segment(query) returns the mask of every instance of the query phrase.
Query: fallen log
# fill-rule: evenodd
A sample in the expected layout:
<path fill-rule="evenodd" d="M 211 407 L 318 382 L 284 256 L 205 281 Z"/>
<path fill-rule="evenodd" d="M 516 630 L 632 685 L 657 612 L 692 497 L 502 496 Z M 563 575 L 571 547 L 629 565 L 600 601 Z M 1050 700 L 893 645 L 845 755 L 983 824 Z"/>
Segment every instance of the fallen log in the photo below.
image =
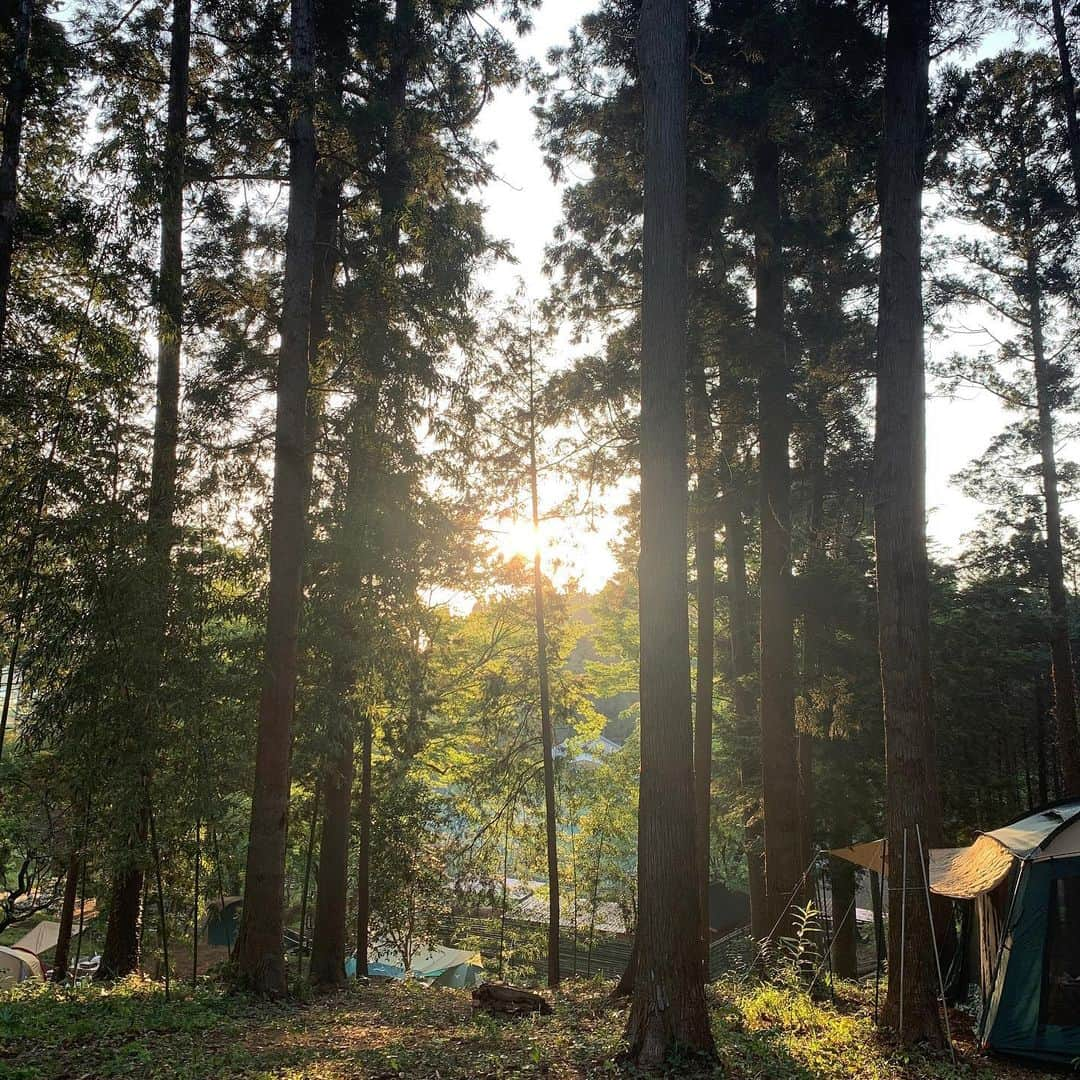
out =
<path fill-rule="evenodd" d="M 539 994 L 520 988 L 504 984 L 484 983 L 472 991 L 473 1008 L 481 1008 L 492 1013 L 500 1013 L 511 1016 L 517 1016 L 533 1014 L 549 1014 L 553 1011 L 550 1003 Z"/>

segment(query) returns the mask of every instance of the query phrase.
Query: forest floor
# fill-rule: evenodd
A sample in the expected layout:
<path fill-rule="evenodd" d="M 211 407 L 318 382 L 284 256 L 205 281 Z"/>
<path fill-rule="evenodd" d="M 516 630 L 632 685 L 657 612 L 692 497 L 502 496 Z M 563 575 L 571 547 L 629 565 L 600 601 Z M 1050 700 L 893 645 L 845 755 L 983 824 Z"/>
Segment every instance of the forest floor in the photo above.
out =
<path fill-rule="evenodd" d="M 509 1077 L 587 1078 L 623 1075 L 615 1064 L 626 1008 L 608 1003 L 609 984 L 579 981 L 554 995 L 554 1015 L 520 1020 L 498 1019 L 472 1009 L 469 992 L 398 983 L 371 984 L 313 998 L 272 1004 L 225 993 L 212 984 L 174 989 L 174 1000 L 166 1003 L 160 984 L 131 980 L 113 987 L 19 988 L 0 994 L 0 1078 L 8 1080 L 90 1080 L 127 1076 L 217 1080 L 228 1077 L 327 1080 L 398 1077 L 437 1080 Z M 901 1053 L 874 1030 L 871 993 L 853 986 L 840 987 L 837 1004 L 814 1002 L 800 992 L 763 986 L 741 989 L 731 984 L 709 988 L 720 1064 L 705 1072 L 683 1068 L 674 1074 L 762 1080 L 960 1078 L 967 1080 L 1018 1080 L 1041 1076 L 977 1054 L 963 1022 L 959 1041 L 960 1067 L 954 1070 L 946 1057 Z"/>

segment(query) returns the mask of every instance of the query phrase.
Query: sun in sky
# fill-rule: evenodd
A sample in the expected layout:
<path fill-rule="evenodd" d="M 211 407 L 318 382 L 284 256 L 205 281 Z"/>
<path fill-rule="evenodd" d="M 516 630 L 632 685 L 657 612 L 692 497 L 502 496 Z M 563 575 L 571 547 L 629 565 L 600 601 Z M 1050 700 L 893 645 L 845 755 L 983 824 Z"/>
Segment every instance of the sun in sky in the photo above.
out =
<path fill-rule="evenodd" d="M 520 556 L 531 560 L 539 549 L 542 555 L 544 550 L 549 547 L 552 539 L 552 522 L 542 520 L 538 528 L 534 528 L 531 518 L 517 517 L 494 521 L 489 531 L 496 549 L 502 560 L 509 561 Z"/>

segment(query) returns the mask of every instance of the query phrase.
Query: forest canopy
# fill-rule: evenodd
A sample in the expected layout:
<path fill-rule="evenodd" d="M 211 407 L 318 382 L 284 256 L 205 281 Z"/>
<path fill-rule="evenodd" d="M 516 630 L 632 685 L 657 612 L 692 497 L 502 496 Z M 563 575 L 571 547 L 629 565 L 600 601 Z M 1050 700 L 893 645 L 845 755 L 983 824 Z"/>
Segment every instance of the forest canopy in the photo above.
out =
<path fill-rule="evenodd" d="M 717 1053 L 707 980 L 747 962 L 767 982 L 808 933 L 838 978 L 891 973 L 874 1015 L 904 1043 L 950 1044 L 940 960 L 953 946 L 947 907 L 930 895 L 928 854 L 1080 794 L 1076 675 L 1076 359 L 1080 134 L 1073 74 L 1080 10 L 1071 0 L 711 0 L 598 0 L 580 13 L 552 0 L 72 0 L 10 0 L 0 13 L 0 694 L 0 946 L 55 920 L 50 978 L 208 980 L 273 999 L 381 975 L 470 969 L 522 987 L 600 975 L 629 996 L 623 1051 L 641 1068 Z M 499 219 L 500 141 L 524 119 L 536 154 L 526 189 L 558 197 L 558 218 Z M 937 544 L 925 478 L 945 452 L 963 455 L 943 512 L 962 525 Z M 885 837 L 869 878 L 827 852 Z M 902 922 L 880 911 L 907 876 L 921 888 Z M 713 911 L 719 895 L 745 906 L 721 935 Z M 879 925 L 857 924 L 873 890 Z"/>

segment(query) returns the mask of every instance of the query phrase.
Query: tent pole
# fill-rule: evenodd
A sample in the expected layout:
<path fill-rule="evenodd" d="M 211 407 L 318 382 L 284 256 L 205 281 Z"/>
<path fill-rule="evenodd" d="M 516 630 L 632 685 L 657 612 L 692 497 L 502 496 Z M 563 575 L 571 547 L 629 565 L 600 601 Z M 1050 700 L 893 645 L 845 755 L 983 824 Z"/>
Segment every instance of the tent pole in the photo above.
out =
<path fill-rule="evenodd" d="M 903 835 L 902 862 L 902 877 L 900 959 L 899 984 L 899 1020 L 898 1033 L 902 1038 L 904 1014 L 904 994 L 906 938 L 907 857 L 908 839 L 908 831 L 905 826 Z"/>
<path fill-rule="evenodd" d="M 951 1029 L 947 1003 L 938 947 L 929 887 L 927 863 L 922 841 L 920 826 L 917 822 L 915 827 L 918 844 L 920 865 L 922 872 L 927 909 L 936 964 L 936 968 L 943 1009 L 946 1033 L 953 1065 L 957 1064 L 955 1048 L 951 1034 Z"/>

